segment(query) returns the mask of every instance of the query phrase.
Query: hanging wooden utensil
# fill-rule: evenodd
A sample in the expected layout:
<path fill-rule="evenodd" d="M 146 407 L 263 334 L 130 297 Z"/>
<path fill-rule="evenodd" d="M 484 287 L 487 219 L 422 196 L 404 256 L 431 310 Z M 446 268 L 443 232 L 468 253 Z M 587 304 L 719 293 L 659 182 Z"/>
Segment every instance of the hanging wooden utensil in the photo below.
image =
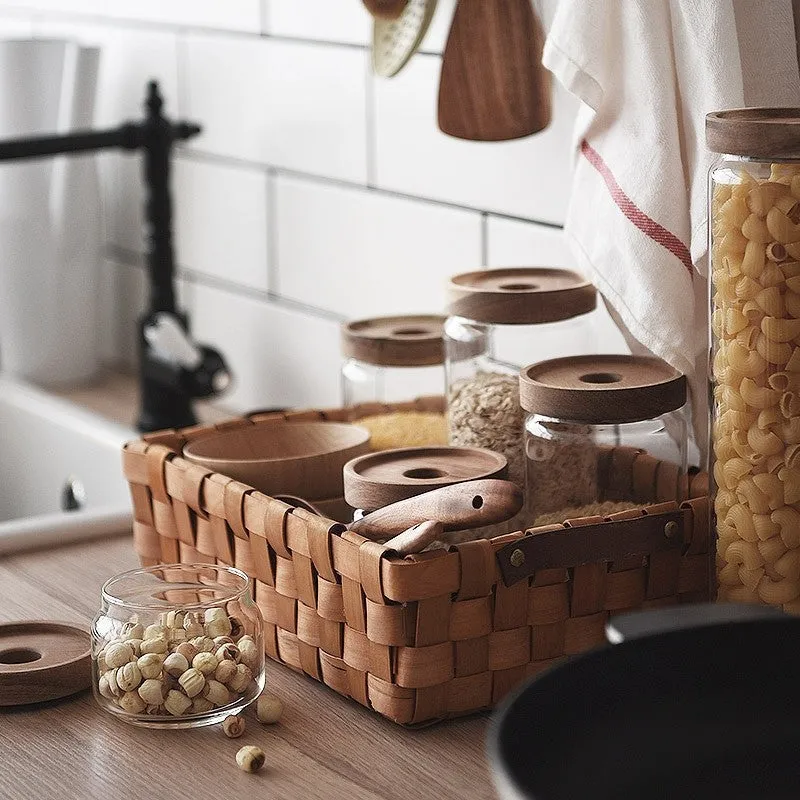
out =
<path fill-rule="evenodd" d="M 551 120 L 550 75 L 541 63 L 544 35 L 542 26 L 531 5 L 531 0 L 459 0 L 454 16 L 443 57 L 438 103 L 438 125 L 443 132 L 458 138 L 482 141 L 503 141 L 527 136 L 545 129 Z"/>
<path fill-rule="evenodd" d="M 374 18 L 393 20 L 398 18 L 402 13 L 409 0 L 362 0 L 363 4 Z"/>

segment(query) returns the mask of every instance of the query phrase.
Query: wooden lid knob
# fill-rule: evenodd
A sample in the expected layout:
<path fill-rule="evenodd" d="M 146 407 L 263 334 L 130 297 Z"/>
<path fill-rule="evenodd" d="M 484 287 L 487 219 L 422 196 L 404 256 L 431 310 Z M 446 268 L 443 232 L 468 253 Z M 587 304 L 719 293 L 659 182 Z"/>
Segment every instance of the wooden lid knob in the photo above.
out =
<path fill-rule="evenodd" d="M 603 424 L 632 422 L 655 418 L 665 413 L 682 407 L 686 401 L 686 380 L 684 375 L 657 358 L 626 355 L 593 355 L 562 358 L 545 361 L 523 368 L 520 374 L 520 404 L 526 411 L 561 420 Z"/>
<path fill-rule="evenodd" d="M 432 315 L 409 315 L 374 318 L 345 323 L 342 327 L 342 350 L 344 356 L 377 366 L 425 366 L 442 364 L 444 360 L 443 337 L 444 317 Z"/>
<path fill-rule="evenodd" d="M 757 107 L 725 110 L 706 114 L 706 140 L 708 149 L 717 153 L 767 158 L 800 157 L 800 108 L 786 107 Z"/>
<path fill-rule="evenodd" d="M 537 267 L 525 267 L 484 270 L 459 274 L 450 279 L 448 290 L 449 298 L 448 313 L 481 322 L 499 324 L 540 324 L 568 319 L 590 312 L 596 308 L 596 288 L 576 272 L 560 269 Z"/>
<path fill-rule="evenodd" d="M 463 447 L 416 447 L 390 450 L 369 454 L 353 459 L 346 464 L 343 471 L 345 499 L 351 506 L 369 511 L 439 488 L 475 479 L 505 478 L 507 473 L 507 459 L 500 454 L 487 449 Z"/>

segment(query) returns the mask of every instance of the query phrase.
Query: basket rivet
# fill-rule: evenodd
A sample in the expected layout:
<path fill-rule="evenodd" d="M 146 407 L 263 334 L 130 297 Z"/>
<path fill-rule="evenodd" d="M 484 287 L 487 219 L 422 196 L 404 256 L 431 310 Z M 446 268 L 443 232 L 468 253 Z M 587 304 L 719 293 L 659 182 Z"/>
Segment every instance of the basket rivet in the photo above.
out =
<path fill-rule="evenodd" d="M 525 561 L 525 554 L 521 549 L 517 548 L 511 554 L 510 559 L 510 563 L 515 567 L 520 567 Z"/>
<path fill-rule="evenodd" d="M 678 534 L 679 530 L 677 522 L 673 521 L 668 521 L 664 527 L 664 534 L 667 539 L 672 539 Z"/>

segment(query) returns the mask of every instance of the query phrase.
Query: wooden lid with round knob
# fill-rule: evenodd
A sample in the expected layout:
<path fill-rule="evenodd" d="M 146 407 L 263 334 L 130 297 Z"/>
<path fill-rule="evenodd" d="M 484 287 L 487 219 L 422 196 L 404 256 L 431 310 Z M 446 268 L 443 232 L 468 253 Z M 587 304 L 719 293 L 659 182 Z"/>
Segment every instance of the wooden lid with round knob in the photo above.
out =
<path fill-rule="evenodd" d="M 374 318 L 345 323 L 342 327 L 342 350 L 344 356 L 378 366 L 426 366 L 442 364 L 444 360 L 443 335 L 444 318 L 436 315 L 407 315 Z"/>
<path fill-rule="evenodd" d="M 487 449 L 463 447 L 442 447 L 403 448 L 372 453 L 353 459 L 346 464 L 343 471 L 345 500 L 350 505 L 368 512 L 442 487 L 476 479 L 505 478 L 507 473 L 507 460 L 503 455 Z"/>
<path fill-rule="evenodd" d="M 579 274 L 570 270 L 539 267 L 521 267 L 485 270 L 459 274 L 450 279 L 448 290 L 449 296 L 448 313 L 480 322 L 499 324 L 540 324 L 565 320 L 593 311 L 597 303 L 596 288 Z"/>
<path fill-rule="evenodd" d="M 520 404 L 526 411 L 561 420 L 600 424 L 623 423 L 652 419 L 685 405 L 687 392 L 685 376 L 658 358 L 627 355 L 591 355 L 556 359 L 540 362 L 523 368 L 520 373 Z"/>
<path fill-rule="evenodd" d="M 756 107 L 725 110 L 706 114 L 706 142 L 709 150 L 717 153 L 766 158 L 800 158 L 800 107 Z"/>

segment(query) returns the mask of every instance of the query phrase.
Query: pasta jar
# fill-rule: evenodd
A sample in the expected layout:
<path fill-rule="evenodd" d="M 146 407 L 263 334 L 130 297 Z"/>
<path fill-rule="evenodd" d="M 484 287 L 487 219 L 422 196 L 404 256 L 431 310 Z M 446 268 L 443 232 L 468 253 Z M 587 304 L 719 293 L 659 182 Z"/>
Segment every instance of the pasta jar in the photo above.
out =
<path fill-rule="evenodd" d="M 800 613 L 800 142 L 800 109 L 754 108 L 711 113 L 706 118 L 707 147 L 719 155 L 710 172 L 709 195 L 710 292 L 712 409 L 711 450 L 719 596 L 723 600 L 768 604 L 795 613 Z"/>
<path fill-rule="evenodd" d="M 443 317 L 430 315 L 407 315 L 382 317 L 349 322 L 342 326 L 342 400 L 345 407 L 352 410 L 352 417 L 370 431 L 373 449 L 379 450 L 397 447 L 446 444 L 447 436 L 441 400 L 444 387 Z M 387 410 L 384 406 L 389 403 L 407 402 L 420 398 L 411 405 L 401 410 Z"/>
<path fill-rule="evenodd" d="M 448 316 L 444 328 L 449 434 L 449 444 L 494 449 L 507 457 L 509 468 L 509 478 L 522 486 L 524 481 L 524 463 L 522 442 L 523 414 L 519 405 L 518 376 L 520 368 L 531 360 L 594 352 L 594 313 L 597 303 L 596 289 L 576 272 L 559 269 L 531 267 L 485 270 L 456 275 L 449 282 Z"/>
<path fill-rule="evenodd" d="M 547 522 L 536 519 L 551 512 L 566 512 L 559 519 L 610 513 L 619 509 L 597 505 L 607 502 L 651 502 L 686 499 L 687 487 L 687 422 L 685 412 L 687 393 L 685 376 L 661 360 L 650 357 L 623 355 L 581 356 L 544 361 L 524 368 L 519 377 L 521 406 L 528 414 L 525 424 L 526 482 L 526 521 L 528 526 Z"/>

